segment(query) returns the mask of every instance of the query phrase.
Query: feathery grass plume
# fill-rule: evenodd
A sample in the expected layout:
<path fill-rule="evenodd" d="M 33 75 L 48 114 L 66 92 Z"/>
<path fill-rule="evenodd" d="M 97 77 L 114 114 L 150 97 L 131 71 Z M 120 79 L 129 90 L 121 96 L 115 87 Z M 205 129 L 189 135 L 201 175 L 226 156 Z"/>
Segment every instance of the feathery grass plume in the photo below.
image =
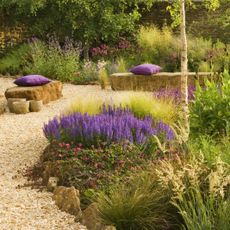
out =
<path fill-rule="evenodd" d="M 159 179 L 159 183 L 163 188 L 167 188 L 171 190 L 173 194 L 172 197 L 172 203 L 178 210 L 183 219 L 184 223 L 182 229 L 194 230 L 197 229 L 201 230 L 206 229 L 229 229 L 229 221 L 226 217 L 230 211 L 226 209 L 230 205 L 229 201 L 230 195 L 230 166 L 219 159 L 216 159 L 210 167 L 207 166 L 202 155 L 198 158 L 193 156 L 187 159 L 187 161 L 183 161 L 179 159 L 175 162 L 165 161 L 167 160 L 162 161 L 156 171 L 157 176 Z M 221 226 L 221 228 L 214 227 L 216 226 Z"/>
<path fill-rule="evenodd" d="M 151 115 L 153 119 L 157 121 L 161 120 L 166 123 L 170 124 L 174 123 L 177 117 L 177 113 L 175 104 L 174 104 L 173 100 L 167 99 L 157 99 L 147 93 L 139 92 L 134 93 L 136 94 L 131 94 L 130 97 L 130 105 L 129 103 L 130 108 L 134 113 L 137 117 L 142 117 L 146 115 Z"/>
<path fill-rule="evenodd" d="M 81 96 L 79 95 L 71 104 L 67 110 L 66 113 L 69 114 L 76 112 L 83 113 L 81 114 L 87 113 L 91 115 L 98 114 L 100 113 L 100 107 L 105 103 L 102 97 L 95 97 L 95 95 L 87 95 Z"/>
<path fill-rule="evenodd" d="M 117 61 L 117 70 L 116 70 L 118 73 L 127 72 L 127 69 L 125 61 L 121 56 Z"/>

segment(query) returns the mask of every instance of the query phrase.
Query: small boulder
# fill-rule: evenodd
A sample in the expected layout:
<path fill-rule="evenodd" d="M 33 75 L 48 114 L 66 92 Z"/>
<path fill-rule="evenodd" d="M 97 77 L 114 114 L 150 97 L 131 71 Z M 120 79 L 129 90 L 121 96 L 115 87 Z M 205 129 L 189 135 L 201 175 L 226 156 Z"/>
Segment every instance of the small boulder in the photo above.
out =
<path fill-rule="evenodd" d="M 13 110 L 14 113 L 19 114 L 25 114 L 29 112 L 29 101 L 15 101 L 17 102 L 13 102 L 12 106 Z"/>
<path fill-rule="evenodd" d="M 73 186 L 71 187 L 69 187 L 59 186 L 55 188 L 53 196 L 53 201 L 54 199 L 55 203 L 60 209 L 61 210 L 76 216 L 80 215 L 81 212 L 79 195 L 79 191 L 74 188 Z"/>
<path fill-rule="evenodd" d="M 56 187 L 57 187 L 58 181 L 59 179 L 56 177 L 49 177 L 48 183 L 47 186 L 47 190 L 51 192 L 53 192 Z"/>
<path fill-rule="evenodd" d="M 42 100 L 37 101 L 35 100 L 30 100 L 30 104 L 29 108 L 30 112 L 37 112 L 41 111 L 43 104 Z"/>
<path fill-rule="evenodd" d="M 14 109 L 13 104 L 15 102 L 26 102 L 26 98 L 8 98 L 7 100 L 7 104 L 10 112 L 13 113 L 14 113 Z"/>
<path fill-rule="evenodd" d="M 101 223 L 101 221 L 98 215 L 98 207 L 97 203 L 93 203 L 83 211 L 80 220 L 81 223 L 86 226 L 88 230 L 115 230 L 117 229 L 113 226 L 107 226 Z"/>

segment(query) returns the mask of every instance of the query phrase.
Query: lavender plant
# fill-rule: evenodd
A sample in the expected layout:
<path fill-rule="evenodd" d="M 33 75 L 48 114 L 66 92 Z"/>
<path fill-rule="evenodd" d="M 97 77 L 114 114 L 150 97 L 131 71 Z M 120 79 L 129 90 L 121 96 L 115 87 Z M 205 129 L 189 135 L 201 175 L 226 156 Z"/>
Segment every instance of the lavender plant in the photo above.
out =
<path fill-rule="evenodd" d="M 69 143 L 71 142 L 76 143 L 81 143 L 87 147 L 92 145 L 97 146 L 103 142 L 107 144 L 115 143 L 119 143 L 123 141 L 128 141 L 138 145 L 143 144 L 147 141 L 149 137 L 160 134 L 164 133 L 167 140 L 170 141 L 173 139 L 173 133 L 169 126 L 161 122 L 157 123 L 156 127 L 153 127 L 152 116 L 146 116 L 142 119 L 136 118 L 132 112 L 127 108 L 115 108 L 111 106 L 103 106 L 101 109 L 101 113 L 96 115 L 92 115 L 77 113 L 72 114 L 63 116 L 59 118 L 55 118 L 44 125 L 44 129 L 43 129 L 45 136 L 51 141 L 56 140 L 65 142 Z"/>
<path fill-rule="evenodd" d="M 180 89 L 178 88 L 162 88 L 158 91 L 154 92 L 154 96 L 159 99 L 165 98 L 166 99 L 173 99 L 177 104 L 180 100 L 181 96 Z M 196 86 L 190 85 L 188 88 L 188 98 L 190 101 L 194 99 L 195 87 Z"/>

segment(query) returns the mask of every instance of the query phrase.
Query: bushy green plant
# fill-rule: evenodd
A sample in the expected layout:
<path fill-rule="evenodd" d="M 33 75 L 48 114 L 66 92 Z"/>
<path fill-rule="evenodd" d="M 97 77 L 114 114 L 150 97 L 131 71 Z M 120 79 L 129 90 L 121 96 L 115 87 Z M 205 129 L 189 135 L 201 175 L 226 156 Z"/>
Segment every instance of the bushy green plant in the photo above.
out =
<path fill-rule="evenodd" d="M 40 41 L 36 41 L 30 44 L 31 50 L 31 62 L 27 64 L 26 69 L 25 67 L 25 72 L 30 73 L 37 74 L 41 74 L 52 79 L 57 79 L 63 81 L 74 81 L 76 74 L 77 69 L 78 71 L 79 65 L 79 54 L 78 50 L 74 48 L 72 42 L 68 39 L 62 48 L 56 38 L 51 38 L 51 39 L 48 45 Z"/>
<path fill-rule="evenodd" d="M 196 38 L 192 37 L 188 39 L 188 66 L 189 70 L 197 72 L 200 71 L 202 67 L 204 71 L 204 60 L 212 48 L 212 45 L 211 40 L 207 40 L 202 38 Z"/>
<path fill-rule="evenodd" d="M 215 43 L 209 58 L 209 61 L 211 64 L 214 72 L 223 72 L 224 70 L 225 69 L 229 71 L 230 71 L 230 55 L 229 57 L 230 50 L 230 46 L 229 44 L 225 44 L 219 41 L 218 41 Z"/>
<path fill-rule="evenodd" d="M 98 209 L 99 215 L 103 222 L 108 225 L 113 225 L 119 230 L 125 230 L 129 229 L 136 230 L 151 230 L 170 229 L 176 226 L 176 211 L 170 203 L 171 195 L 169 191 L 164 189 L 159 185 L 157 177 L 151 174 L 145 173 L 140 173 L 133 175 L 128 181 L 113 188 L 111 192 L 107 195 L 103 194 L 98 199 Z"/>
<path fill-rule="evenodd" d="M 141 27 L 137 38 L 138 42 L 138 44 L 140 47 L 140 53 L 138 53 L 137 59 L 139 59 L 139 63 L 144 62 L 148 62 L 160 65 L 163 69 L 167 71 L 169 69 L 171 69 L 171 71 L 175 71 L 179 65 L 179 51 L 180 49 L 178 39 L 177 37 L 173 35 L 172 31 L 169 28 L 165 27 L 161 30 L 157 28 L 152 26 L 153 27 Z M 166 65 L 171 65 L 169 66 Z"/>
<path fill-rule="evenodd" d="M 230 76 L 226 70 L 223 74 L 222 83 L 216 83 L 215 81 L 211 81 L 207 80 L 206 83 L 205 88 L 201 88 L 198 84 L 195 93 L 195 100 L 191 104 L 190 110 L 191 124 L 191 130 L 194 135 L 201 134 L 207 134 L 216 136 L 221 135 L 225 135 L 229 133 L 230 121 Z"/>
<path fill-rule="evenodd" d="M 202 154 L 203 155 L 205 160 L 210 167 L 216 159 L 218 157 L 225 162 L 229 164 L 230 164 L 230 157 L 229 153 L 230 147 L 230 142 L 228 137 L 217 140 L 214 139 L 209 136 L 200 136 L 196 138 L 190 138 L 188 145 L 189 147 L 189 151 L 196 155 Z"/>
<path fill-rule="evenodd" d="M 14 48 L 10 51 L 4 56 L 0 59 L 0 73 L 3 74 L 7 74 L 14 75 L 21 74 L 24 72 L 24 68 L 27 63 L 30 56 L 30 54 L 31 50 L 30 45 L 26 43 Z"/>

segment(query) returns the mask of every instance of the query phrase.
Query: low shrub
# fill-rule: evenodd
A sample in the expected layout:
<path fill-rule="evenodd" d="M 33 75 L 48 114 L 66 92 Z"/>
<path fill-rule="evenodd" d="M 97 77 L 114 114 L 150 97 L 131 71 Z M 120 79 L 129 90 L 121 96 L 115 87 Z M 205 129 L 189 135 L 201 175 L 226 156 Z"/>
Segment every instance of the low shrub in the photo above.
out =
<path fill-rule="evenodd" d="M 31 61 L 27 65 L 24 70 L 25 72 L 30 73 L 34 73 L 43 75 L 52 79 L 55 79 L 63 81 L 74 81 L 75 77 L 76 77 L 76 73 L 79 67 L 79 52 L 74 46 L 71 40 L 66 40 L 66 41 L 62 48 L 56 38 L 51 38 L 48 45 L 40 41 L 35 41 L 30 44 L 31 52 Z"/>
<path fill-rule="evenodd" d="M 7 53 L 5 56 L 1 57 L 0 62 L 0 73 L 4 75 L 7 74 L 13 75 L 22 74 L 24 73 L 24 69 L 29 59 L 31 51 L 31 48 L 29 44 L 23 44 L 17 47 L 16 47 Z"/>
<path fill-rule="evenodd" d="M 227 135 L 229 132 L 230 122 L 229 124 L 230 118 L 230 103 L 229 105 L 230 97 L 230 76 L 226 70 L 223 74 L 222 84 L 218 84 L 213 81 L 207 81 L 204 89 L 197 85 L 195 95 L 195 100 L 191 103 L 190 110 L 190 114 L 191 130 L 193 135 L 202 134 L 206 134 L 216 136 L 223 135 Z"/>
<path fill-rule="evenodd" d="M 161 88 L 161 89 L 155 92 L 154 91 L 154 96 L 159 99 L 172 99 L 175 103 L 179 103 L 181 99 L 181 93 L 179 88 Z M 191 85 L 189 86 L 188 87 L 188 99 L 189 101 L 194 100 L 195 86 Z"/>

